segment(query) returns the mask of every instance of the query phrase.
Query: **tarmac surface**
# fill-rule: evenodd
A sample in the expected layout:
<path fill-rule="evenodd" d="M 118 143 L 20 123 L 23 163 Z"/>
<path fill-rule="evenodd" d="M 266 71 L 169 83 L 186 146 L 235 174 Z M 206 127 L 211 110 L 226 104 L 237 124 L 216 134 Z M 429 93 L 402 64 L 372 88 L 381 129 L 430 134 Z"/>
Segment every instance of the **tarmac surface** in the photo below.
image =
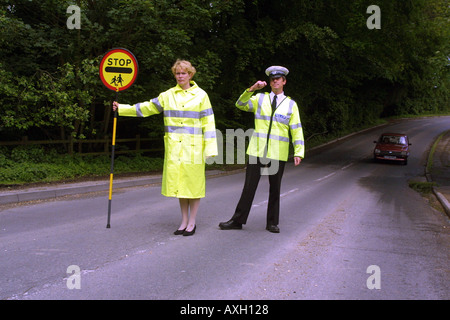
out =
<path fill-rule="evenodd" d="M 436 194 L 444 195 L 449 182 L 448 165 L 449 117 L 434 119 L 417 119 L 400 121 L 359 134 L 341 141 L 333 142 L 307 154 L 307 160 L 297 169 L 290 160 L 283 182 L 283 213 L 282 232 L 275 235 L 264 230 L 269 183 L 262 183 L 256 196 L 249 223 L 240 231 L 219 231 L 218 223 L 229 219 L 244 181 L 244 172 L 208 170 L 208 196 L 202 200 L 202 217 L 195 237 L 177 237 L 172 234 L 179 222 L 179 201 L 160 196 L 161 175 L 114 177 L 112 228 L 105 228 L 109 179 L 68 183 L 45 184 L 0 190 L 0 195 L 8 194 L 10 204 L 0 205 L 0 214 L 2 222 L 0 248 L 3 257 L 0 299 L 31 300 L 115 299 L 178 300 L 248 300 L 335 299 L 432 300 L 449 298 L 449 221 L 442 208 L 437 208 L 433 194 L 424 197 L 407 185 L 412 180 L 419 182 L 436 181 Z M 373 162 L 373 139 L 386 130 L 406 132 L 413 138 L 409 165 Z M 81 283 L 80 290 L 71 290 L 68 266 L 78 266 Z M 430 150 L 434 150 L 433 157 L 435 164 L 432 171 L 424 172 Z M 381 284 L 381 288 L 370 286 L 369 279 Z M 378 268 L 370 277 L 368 266 Z"/>
<path fill-rule="evenodd" d="M 52 183 L 35 187 L 12 187 L 9 189 L 0 190 L 0 205 L 19 203 L 30 201 L 53 199 L 64 196 L 108 191 L 110 186 L 109 178 L 107 179 L 80 182 L 60 183 Z M 450 129 L 443 134 L 436 147 L 433 156 L 433 164 L 430 172 L 426 172 L 426 177 L 429 182 L 435 182 L 436 186 L 433 189 L 434 193 L 450 218 Z M 114 178 L 113 185 L 113 190 L 123 188 L 143 186 L 161 183 L 162 174 L 154 174 L 152 175 L 133 177 L 122 177 Z M 207 178 L 222 175 L 232 174 L 233 171 L 208 170 L 206 174 Z"/>

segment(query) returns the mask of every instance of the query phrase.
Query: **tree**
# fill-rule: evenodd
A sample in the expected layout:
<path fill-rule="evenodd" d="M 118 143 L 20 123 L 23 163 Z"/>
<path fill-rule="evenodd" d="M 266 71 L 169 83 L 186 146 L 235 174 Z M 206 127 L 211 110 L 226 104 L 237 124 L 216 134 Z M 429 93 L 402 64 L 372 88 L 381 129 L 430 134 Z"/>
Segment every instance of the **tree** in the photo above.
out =
<path fill-rule="evenodd" d="M 448 112 L 449 65 L 448 24 L 449 9 L 446 0 L 378 0 L 381 13 L 381 29 L 367 29 L 366 21 L 370 16 L 365 12 L 372 3 L 368 0 L 341 1 L 337 0 L 285 0 L 281 1 L 261 0 L 246 1 L 242 0 L 80 0 L 74 1 L 52 0 L 0 0 L 0 101 L 3 111 L 0 115 L 0 134 L 4 137 L 31 133 L 51 138 L 82 137 L 96 138 L 109 133 L 111 125 L 111 102 L 115 94 L 103 87 L 98 76 L 98 63 L 109 49 L 122 46 L 132 51 L 138 59 L 140 71 L 136 84 L 120 95 L 121 101 L 132 103 L 151 99 L 175 84 L 169 68 L 178 57 L 191 60 L 198 70 L 195 80 L 210 94 L 219 129 L 252 126 L 252 118 L 234 108 L 234 103 L 243 90 L 257 80 L 265 77 L 264 70 L 274 64 L 284 65 L 291 70 L 286 90 L 300 105 L 306 136 L 324 132 L 338 134 L 373 122 L 381 116 L 407 113 Z M 119 119 L 119 134 L 163 135 L 162 121 L 157 116 L 143 119 Z M 67 7 L 74 4 L 81 8 L 81 29 L 67 29 Z"/>

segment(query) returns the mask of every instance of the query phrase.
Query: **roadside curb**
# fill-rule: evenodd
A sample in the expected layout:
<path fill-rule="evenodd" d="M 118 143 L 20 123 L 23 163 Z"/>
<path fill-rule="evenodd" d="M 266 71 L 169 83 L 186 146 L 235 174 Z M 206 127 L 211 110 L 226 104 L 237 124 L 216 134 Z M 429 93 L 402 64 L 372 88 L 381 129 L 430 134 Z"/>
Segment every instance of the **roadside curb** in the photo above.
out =
<path fill-rule="evenodd" d="M 438 191 L 437 191 L 435 187 L 433 187 L 433 192 L 436 196 L 440 202 L 449 217 L 450 217 L 450 204 L 448 200 L 447 200 L 445 196 Z"/>
<path fill-rule="evenodd" d="M 429 164 L 434 155 L 436 148 L 441 141 L 444 136 L 450 132 L 450 130 L 448 130 L 443 132 L 437 137 L 433 143 L 428 156 L 426 168 L 425 166 L 425 175 L 428 182 L 434 182 L 432 176 L 431 172 L 429 170 Z M 445 196 L 439 191 L 439 187 L 437 187 L 433 186 L 432 189 L 434 194 L 437 198 L 441 204 L 445 211 L 448 217 L 450 217 L 450 203 L 446 196 Z"/>
<path fill-rule="evenodd" d="M 73 195 L 84 194 L 96 192 L 104 192 L 109 190 L 109 180 L 103 180 L 99 181 L 91 181 L 76 183 L 69 183 L 64 187 L 59 186 L 55 187 L 40 187 L 27 191 L 6 191 L 0 194 L 0 205 L 13 204 L 30 201 L 54 199 L 59 197 Z M 162 174 L 149 177 L 133 178 L 128 179 L 124 178 L 119 178 L 113 181 L 113 190 L 117 192 L 117 189 L 161 184 Z M 237 169 L 229 171 L 212 170 L 206 171 L 206 179 L 229 175 L 243 171 L 243 169 Z"/>
<path fill-rule="evenodd" d="M 109 181 L 91 181 L 84 183 L 79 183 L 69 184 L 65 187 L 42 187 L 34 189 L 34 190 L 18 192 L 5 192 L 0 195 L 0 205 L 24 202 L 28 201 L 45 200 L 64 196 L 89 193 L 94 192 L 100 192 L 109 190 Z M 114 189 L 119 188 L 123 188 L 147 185 L 158 183 L 162 180 L 159 176 L 154 178 L 145 178 L 120 181 L 114 181 L 113 185 Z"/>

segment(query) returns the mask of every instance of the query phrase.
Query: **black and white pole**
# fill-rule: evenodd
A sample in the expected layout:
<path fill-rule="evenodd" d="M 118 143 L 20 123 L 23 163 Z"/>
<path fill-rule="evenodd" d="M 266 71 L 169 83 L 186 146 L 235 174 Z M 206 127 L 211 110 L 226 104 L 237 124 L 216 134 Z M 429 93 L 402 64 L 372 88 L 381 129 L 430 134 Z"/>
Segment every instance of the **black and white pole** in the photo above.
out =
<path fill-rule="evenodd" d="M 111 162 L 110 173 L 110 177 L 109 196 L 108 211 L 107 224 L 106 228 L 111 228 L 110 222 L 111 216 L 111 209 L 112 197 L 113 183 L 114 167 L 115 147 L 116 139 L 117 121 L 118 111 L 116 110 L 115 109 L 114 114 L 113 130 L 112 141 Z M 116 93 L 116 97 L 115 101 L 118 101 L 119 90 L 117 89 Z"/>

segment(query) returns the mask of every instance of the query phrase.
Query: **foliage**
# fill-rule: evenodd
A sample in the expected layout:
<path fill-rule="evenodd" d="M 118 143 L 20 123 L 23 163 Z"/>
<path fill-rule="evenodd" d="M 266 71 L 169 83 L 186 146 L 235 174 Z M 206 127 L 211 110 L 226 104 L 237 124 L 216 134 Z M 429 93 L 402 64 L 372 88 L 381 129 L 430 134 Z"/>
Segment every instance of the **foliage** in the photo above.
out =
<path fill-rule="evenodd" d="M 449 8 L 446 0 L 378 0 L 377 4 L 381 10 L 381 29 L 369 30 L 365 24 L 369 16 L 365 11 L 372 2 L 367 0 L 340 1 L 336 0 L 255 0 L 251 1 L 237 0 L 76 0 L 0 0 L 0 129 L 0 136 L 16 139 L 23 135 L 57 139 L 71 135 L 78 138 L 98 138 L 110 133 L 112 119 L 110 105 L 115 94 L 102 86 L 98 74 L 99 61 L 110 48 L 123 47 L 130 49 L 138 59 L 140 71 L 136 84 L 120 96 L 120 101 L 131 103 L 148 100 L 175 84 L 169 68 L 178 57 L 191 60 L 198 70 L 195 80 L 207 91 L 213 104 L 219 129 L 252 126 L 252 117 L 234 108 L 234 103 L 243 90 L 259 79 L 265 79 L 264 69 L 270 65 L 280 64 L 290 68 L 286 92 L 299 103 L 306 137 L 325 132 L 334 135 L 375 122 L 382 116 L 448 112 L 449 70 Z M 119 136 L 159 136 L 163 134 L 161 117 L 152 117 L 147 119 L 119 119 Z M 68 30 L 66 23 L 68 18 L 67 7 L 74 4 L 81 8 L 81 30 Z"/>
<path fill-rule="evenodd" d="M 19 184 L 37 182 L 48 182 L 74 179 L 80 177 L 90 177 L 97 176 L 106 177 L 109 173 L 110 158 L 108 156 L 86 157 L 73 157 L 66 155 L 60 155 L 53 151 L 48 151 L 40 146 L 26 147 L 20 146 L 13 149 L 9 152 L 5 147 L 0 152 L 0 185 L 4 185 Z M 119 156 L 115 161 L 115 174 L 160 171 L 163 165 L 163 160 L 159 158 L 154 158 L 144 157 L 138 154 L 134 156 Z"/>
<path fill-rule="evenodd" d="M 425 194 L 429 194 L 433 192 L 433 187 L 437 186 L 435 182 L 426 182 L 410 181 L 409 183 L 409 187 L 420 193 Z"/>

